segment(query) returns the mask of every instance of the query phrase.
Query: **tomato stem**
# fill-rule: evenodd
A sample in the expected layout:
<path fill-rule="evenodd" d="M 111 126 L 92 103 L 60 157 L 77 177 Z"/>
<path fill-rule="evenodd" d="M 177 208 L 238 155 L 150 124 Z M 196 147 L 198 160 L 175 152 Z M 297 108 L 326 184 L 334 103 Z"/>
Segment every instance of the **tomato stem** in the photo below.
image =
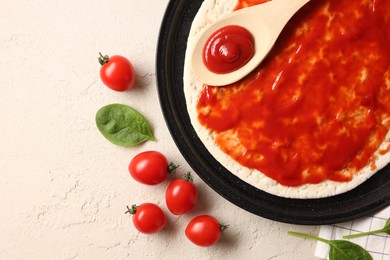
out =
<path fill-rule="evenodd" d="M 175 173 L 177 168 L 179 167 L 179 165 L 175 165 L 172 161 L 168 166 L 168 173 L 171 174 Z"/>
<path fill-rule="evenodd" d="M 127 212 L 126 210 L 125 214 L 130 213 L 128 214 L 134 215 L 136 213 L 138 206 L 134 204 L 135 205 L 130 206 L 132 207 L 126 206 L 127 208 Z"/>
<path fill-rule="evenodd" d="M 193 178 L 190 172 L 187 172 L 186 175 L 185 173 L 183 178 L 185 181 L 192 182 L 193 182 Z"/>
<path fill-rule="evenodd" d="M 99 54 L 98 60 L 101 65 L 102 65 L 106 64 L 109 60 L 109 56 L 107 55 L 105 55 L 103 56 L 100 51 Z"/>
<path fill-rule="evenodd" d="M 221 223 L 219 223 L 220 229 L 222 231 L 226 230 L 229 226 L 229 225 Z"/>

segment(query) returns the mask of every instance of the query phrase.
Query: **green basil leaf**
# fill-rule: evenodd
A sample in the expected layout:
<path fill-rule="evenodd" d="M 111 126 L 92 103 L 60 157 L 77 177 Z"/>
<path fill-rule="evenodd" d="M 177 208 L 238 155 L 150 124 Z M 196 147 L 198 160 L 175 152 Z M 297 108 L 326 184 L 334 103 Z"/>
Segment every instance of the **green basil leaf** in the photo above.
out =
<path fill-rule="evenodd" d="M 99 109 L 96 114 L 96 124 L 99 130 L 106 139 L 115 144 L 126 147 L 134 146 L 148 140 L 154 141 L 156 140 L 153 135 L 149 124 L 142 114 L 129 106 L 121 104 L 110 104 Z"/>
<path fill-rule="evenodd" d="M 383 232 L 384 232 L 388 234 L 389 236 L 390 234 L 390 218 L 388 219 L 387 220 L 383 229 L 382 228 Z"/>
<path fill-rule="evenodd" d="M 366 236 L 379 233 L 388 233 L 386 234 L 390 235 L 390 217 L 386 222 L 384 227 L 381 229 L 365 232 L 359 233 L 348 235 L 343 236 L 343 238 L 349 238 L 347 239 L 354 238 L 364 236 Z"/>
<path fill-rule="evenodd" d="M 329 256 L 329 260 L 372 260 L 372 256 L 361 246 L 351 242 L 343 240 L 328 240 L 320 237 L 298 232 L 288 231 L 288 234 L 300 237 L 317 240 L 327 244 L 330 246 Z"/>
<path fill-rule="evenodd" d="M 329 241 L 329 243 L 330 248 L 329 255 L 329 259 L 332 260 L 370 260 L 372 259 L 371 255 L 363 248 L 361 246 L 351 242 L 343 240 L 333 240 Z"/>

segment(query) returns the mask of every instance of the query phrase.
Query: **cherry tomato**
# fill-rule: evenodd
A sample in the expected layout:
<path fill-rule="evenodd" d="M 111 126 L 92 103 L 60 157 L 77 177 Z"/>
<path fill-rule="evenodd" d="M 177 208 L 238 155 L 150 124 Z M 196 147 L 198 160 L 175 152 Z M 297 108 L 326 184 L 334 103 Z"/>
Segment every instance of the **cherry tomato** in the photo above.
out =
<path fill-rule="evenodd" d="M 193 183 L 192 177 L 190 173 L 185 175 L 184 179 L 178 179 L 171 182 L 167 188 L 165 196 L 166 204 L 168 208 L 173 214 L 178 215 L 184 214 L 193 208 L 197 200 L 198 196 L 198 192 L 196 187 Z"/>
<path fill-rule="evenodd" d="M 218 242 L 220 238 L 221 232 L 228 226 L 220 224 L 214 217 L 207 215 L 202 215 L 197 217 L 196 217 L 190 221 L 185 230 L 185 234 L 190 241 L 197 245 L 206 247 L 211 246 Z"/>
<path fill-rule="evenodd" d="M 133 204 L 131 208 L 127 207 L 129 210 L 125 212 L 133 215 L 132 220 L 134 225 L 139 232 L 146 234 L 150 234 L 155 233 L 163 229 L 166 224 L 166 217 L 164 213 L 160 207 L 155 204 L 151 203 L 145 203 L 138 206 L 134 205 Z"/>
<path fill-rule="evenodd" d="M 113 56 L 109 57 L 108 55 L 103 56 L 100 52 L 99 54 L 100 55 L 99 59 L 99 63 L 102 65 L 100 69 L 100 75 L 101 79 L 106 86 L 116 91 L 122 92 L 127 90 L 131 90 L 135 85 L 136 75 L 133 66 L 129 60 L 122 56 L 118 55 Z"/>
<path fill-rule="evenodd" d="M 169 172 L 171 172 L 176 169 L 176 166 L 173 164 L 168 165 L 168 162 L 165 156 L 159 152 L 155 151 L 147 151 L 138 154 L 131 160 L 128 169 L 132 177 L 136 180 L 144 184 L 151 185 L 155 185 L 160 183 L 164 181 L 167 177 Z"/>

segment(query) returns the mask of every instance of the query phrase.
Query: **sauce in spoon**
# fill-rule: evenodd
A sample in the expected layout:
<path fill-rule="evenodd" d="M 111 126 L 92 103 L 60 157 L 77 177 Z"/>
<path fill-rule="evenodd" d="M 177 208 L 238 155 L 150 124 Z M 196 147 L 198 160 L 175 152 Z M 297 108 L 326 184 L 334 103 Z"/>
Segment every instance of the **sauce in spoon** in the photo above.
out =
<path fill-rule="evenodd" d="M 285 25 L 296 12 L 305 4 L 310 0 L 273 0 L 268 2 L 236 11 L 226 16 L 222 19 L 211 25 L 200 37 L 195 45 L 192 57 L 192 66 L 196 77 L 204 84 L 216 86 L 221 86 L 236 82 L 248 74 L 257 67 L 259 63 L 263 60 L 273 46 L 280 33 Z M 240 26 L 248 30 L 254 39 L 254 54 L 249 61 L 237 69 L 224 73 L 216 73 L 208 68 L 203 61 L 203 53 L 204 47 L 212 34 L 216 32 L 223 27 L 232 25 Z"/>
<path fill-rule="evenodd" d="M 237 70 L 246 64 L 254 55 L 254 39 L 251 33 L 243 27 L 234 25 L 230 25 L 221 28 L 211 35 L 204 47 L 203 52 L 203 61 L 208 70 L 218 74 L 228 73 Z"/>

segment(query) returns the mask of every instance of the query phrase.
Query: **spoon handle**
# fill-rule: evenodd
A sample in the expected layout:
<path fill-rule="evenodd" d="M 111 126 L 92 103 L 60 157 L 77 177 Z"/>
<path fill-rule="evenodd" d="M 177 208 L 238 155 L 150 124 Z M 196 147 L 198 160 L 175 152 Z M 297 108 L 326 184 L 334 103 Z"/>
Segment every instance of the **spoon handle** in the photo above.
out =
<path fill-rule="evenodd" d="M 272 0 L 267 2 L 235 11 L 225 16 L 221 19 L 209 26 L 199 37 L 192 53 L 192 65 L 194 72 L 199 80 L 206 84 L 216 86 L 223 86 L 237 81 L 248 74 L 263 60 L 274 44 L 286 24 L 298 9 L 311 0 Z M 223 74 L 217 74 L 210 71 L 206 68 L 203 62 L 202 55 L 203 47 L 210 35 L 218 29 L 228 25 L 237 25 L 245 28 L 254 36 L 254 48 L 255 52 L 253 57 L 243 66 L 235 71 Z"/>
<path fill-rule="evenodd" d="M 271 1 L 260 4 L 254 7 L 253 12 L 258 13 L 255 15 L 261 16 L 265 23 L 269 26 L 275 30 L 282 30 L 285 26 L 285 25 L 298 10 L 304 5 L 311 0 L 271 0 Z"/>

